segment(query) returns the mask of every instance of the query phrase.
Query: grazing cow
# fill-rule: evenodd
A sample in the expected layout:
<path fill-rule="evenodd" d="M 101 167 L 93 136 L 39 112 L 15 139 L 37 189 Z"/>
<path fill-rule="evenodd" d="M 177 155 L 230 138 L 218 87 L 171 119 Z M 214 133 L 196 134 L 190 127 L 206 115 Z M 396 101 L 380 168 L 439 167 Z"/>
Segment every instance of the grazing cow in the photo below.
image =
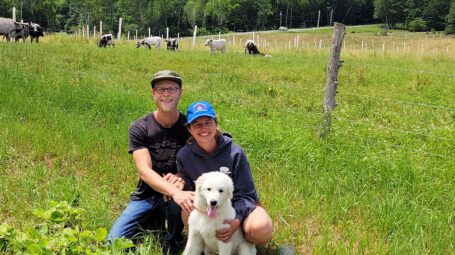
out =
<path fill-rule="evenodd" d="M 284 26 L 280 26 L 279 29 L 279 31 L 287 31 L 288 29 L 288 28 Z"/>
<path fill-rule="evenodd" d="M 30 27 L 29 23 L 19 22 L 15 22 L 21 27 L 16 29 L 15 30 L 14 36 L 15 42 L 18 42 L 22 37 L 22 41 L 25 42 L 27 37 L 29 36 Z"/>
<path fill-rule="evenodd" d="M 245 44 L 245 53 L 247 53 L 247 50 L 250 55 L 260 55 L 266 57 L 272 57 L 271 55 L 262 53 L 259 51 L 254 41 L 252 40 L 247 40 Z"/>
<path fill-rule="evenodd" d="M 245 52 L 246 54 L 248 50 L 248 53 L 253 55 L 260 54 L 261 54 L 258 49 L 255 42 L 252 40 L 247 40 L 245 44 Z"/>
<path fill-rule="evenodd" d="M 37 44 L 39 42 L 39 38 L 40 36 L 43 37 L 44 35 L 43 29 L 42 28 L 39 24 L 35 23 L 30 23 L 29 26 L 29 34 L 31 38 L 31 42 L 32 44 L 35 39 Z"/>
<path fill-rule="evenodd" d="M 205 45 L 205 46 L 209 46 L 211 54 L 215 53 L 216 50 L 218 50 L 222 52 L 224 54 L 227 47 L 226 40 L 224 39 L 215 40 L 211 39 L 207 39 Z"/>
<path fill-rule="evenodd" d="M 99 47 L 103 47 L 110 46 L 115 47 L 113 36 L 112 34 L 105 34 L 101 36 L 98 45 Z"/>
<path fill-rule="evenodd" d="M 171 50 L 175 51 L 178 50 L 178 41 L 175 37 L 174 39 L 168 39 L 166 40 L 167 46 L 167 50 Z"/>
<path fill-rule="evenodd" d="M 0 16 L 0 35 L 4 35 L 2 36 L 7 39 L 8 43 L 13 37 L 17 43 L 18 39 L 22 37 L 24 42 L 25 40 L 28 35 L 28 28 L 24 25 L 20 23 L 16 22 L 12 19 L 2 18 Z"/>
<path fill-rule="evenodd" d="M 157 36 L 154 36 L 145 38 L 144 39 L 137 42 L 137 48 L 139 48 L 141 46 L 148 47 L 150 50 L 152 45 L 155 45 L 155 48 L 160 49 L 161 47 L 161 41 L 162 41 L 161 37 Z"/>

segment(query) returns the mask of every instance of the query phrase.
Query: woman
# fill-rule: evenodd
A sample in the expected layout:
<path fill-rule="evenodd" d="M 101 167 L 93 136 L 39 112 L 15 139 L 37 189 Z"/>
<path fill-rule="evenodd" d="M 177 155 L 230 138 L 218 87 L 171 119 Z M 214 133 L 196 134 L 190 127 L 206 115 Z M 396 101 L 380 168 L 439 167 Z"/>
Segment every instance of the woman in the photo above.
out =
<path fill-rule="evenodd" d="M 236 218 L 224 221 L 231 227 L 217 231 L 217 235 L 218 239 L 224 242 L 229 242 L 233 233 L 241 226 L 246 239 L 250 242 L 256 244 L 262 244 L 266 243 L 272 239 L 272 232 L 273 228 L 271 219 L 265 209 L 260 205 L 247 158 L 243 150 L 237 144 L 233 143 L 231 136 L 223 134 L 219 131 L 215 112 L 213 108 L 208 102 L 203 101 L 199 101 L 190 105 L 187 112 L 187 127 L 191 135 L 189 142 L 177 153 L 177 167 L 181 176 L 185 181 L 185 189 L 195 191 L 194 181 L 204 173 L 214 171 L 220 171 L 229 175 L 232 179 L 234 183 L 234 195 L 232 201 L 233 206 L 236 211 Z M 189 209 L 182 210 L 182 217 L 186 225 L 189 214 L 188 211 L 195 208 L 192 204 Z"/>

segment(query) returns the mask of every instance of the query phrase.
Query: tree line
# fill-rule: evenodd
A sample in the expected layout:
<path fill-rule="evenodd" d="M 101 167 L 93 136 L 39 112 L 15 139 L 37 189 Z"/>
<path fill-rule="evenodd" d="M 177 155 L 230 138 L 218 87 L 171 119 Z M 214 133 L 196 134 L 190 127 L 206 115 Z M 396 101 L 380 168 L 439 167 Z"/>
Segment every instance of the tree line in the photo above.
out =
<path fill-rule="evenodd" d="M 445 31 L 449 33 L 455 33 L 455 0 L 140 0 L 0 0 L 0 17 L 12 17 L 12 8 L 16 6 L 16 19 L 20 20 L 36 22 L 49 31 L 64 31 L 73 32 L 87 25 L 91 27 L 99 25 L 99 21 L 103 21 L 103 31 L 115 33 L 118 29 L 118 21 L 121 16 L 123 22 L 121 31 L 133 31 L 138 30 L 139 34 L 148 34 L 148 28 L 154 34 L 163 34 L 167 26 L 172 31 L 185 35 L 192 34 L 194 26 L 198 25 L 198 34 L 208 34 L 231 31 L 256 31 L 274 29 L 283 26 L 290 28 L 325 26 L 338 22 L 348 25 L 383 23 L 386 30 L 390 28 L 407 29 L 413 31 Z"/>

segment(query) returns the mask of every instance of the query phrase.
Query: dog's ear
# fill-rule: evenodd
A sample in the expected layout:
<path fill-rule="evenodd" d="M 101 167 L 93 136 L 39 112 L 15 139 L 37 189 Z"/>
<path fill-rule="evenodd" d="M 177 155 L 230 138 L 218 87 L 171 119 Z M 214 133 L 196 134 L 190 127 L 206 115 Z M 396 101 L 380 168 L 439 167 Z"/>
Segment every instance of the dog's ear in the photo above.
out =
<path fill-rule="evenodd" d="M 234 187 L 232 179 L 228 176 L 229 181 L 228 190 L 227 189 L 229 199 L 232 199 L 233 197 Z"/>
<path fill-rule="evenodd" d="M 205 177 L 206 176 L 202 175 L 195 181 L 196 188 L 196 192 L 201 192 L 202 188 L 202 185 L 204 181 Z"/>
<path fill-rule="evenodd" d="M 195 207 L 200 208 L 206 208 L 207 206 L 205 198 L 202 192 L 202 186 L 205 178 L 204 176 L 200 176 L 195 182 L 196 190 L 195 188 L 196 192 L 195 201 L 194 200 Z"/>

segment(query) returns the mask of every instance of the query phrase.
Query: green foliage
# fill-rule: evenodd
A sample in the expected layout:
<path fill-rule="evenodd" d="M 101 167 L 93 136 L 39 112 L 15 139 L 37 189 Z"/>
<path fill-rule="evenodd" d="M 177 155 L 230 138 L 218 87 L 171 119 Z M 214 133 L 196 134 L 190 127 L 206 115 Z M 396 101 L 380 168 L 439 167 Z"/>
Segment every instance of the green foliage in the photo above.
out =
<path fill-rule="evenodd" d="M 427 28 L 425 20 L 422 19 L 422 18 L 418 18 L 412 21 L 408 24 L 408 29 L 413 32 L 421 32 L 426 31 Z"/>
<path fill-rule="evenodd" d="M 169 0 L 165 1 L 101 0 L 53 0 L 31 1 L 0 0 L 0 17 L 11 17 L 12 6 L 21 7 L 21 20 L 37 22 L 50 31 L 68 30 L 75 31 L 88 24 L 90 28 L 99 25 L 99 21 L 103 21 L 103 30 L 107 32 L 116 33 L 118 29 L 118 20 L 121 16 L 123 20 L 123 32 L 133 32 L 137 29 L 140 35 L 147 35 L 149 27 L 152 34 L 160 35 L 165 33 L 167 26 L 174 37 L 178 33 L 188 36 L 195 25 L 213 33 L 221 31 L 245 31 L 277 29 L 281 25 L 291 28 L 302 27 L 315 27 L 318 23 L 318 13 L 320 26 L 332 26 L 329 21 L 341 22 L 348 25 L 369 24 L 380 21 L 394 28 L 400 28 L 418 18 L 422 18 L 426 23 L 429 30 L 443 31 L 448 23 L 445 18 L 449 12 L 450 1 L 446 0 L 347 0 L 343 1 L 315 0 L 289 0 L 283 1 L 261 0 Z"/>
<path fill-rule="evenodd" d="M 449 13 L 447 17 L 447 25 L 445 31 L 446 34 L 455 34 L 455 1 L 452 1 Z"/>
<path fill-rule="evenodd" d="M 84 210 L 70 206 L 65 200 L 61 202 L 51 202 L 49 210 L 35 210 L 34 214 L 43 221 L 43 222 L 23 232 L 17 231 L 6 223 L 0 224 L 0 251 L 13 254 L 66 254 L 70 255 L 87 254 L 110 254 L 114 251 L 121 251 L 134 246 L 131 240 L 121 238 L 115 239 L 110 246 L 106 245 L 107 230 L 103 228 L 99 228 L 94 231 L 81 229 L 80 226 L 84 214 Z"/>
<path fill-rule="evenodd" d="M 428 30 L 434 29 L 441 32 L 447 24 L 445 21 L 445 17 L 449 12 L 449 1 L 445 0 L 432 0 L 428 1 L 420 0 L 409 0 L 405 1 L 399 0 L 374 0 L 375 11 L 374 12 L 374 17 L 379 19 L 392 27 L 398 27 L 403 24 L 413 24 L 413 27 L 408 27 L 409 30 L 414 31 L 423 31 L 421 30 L 412 30 L 416 28 L 421 28 L 422 23 L 420 19 L 424 21 Z"/>

